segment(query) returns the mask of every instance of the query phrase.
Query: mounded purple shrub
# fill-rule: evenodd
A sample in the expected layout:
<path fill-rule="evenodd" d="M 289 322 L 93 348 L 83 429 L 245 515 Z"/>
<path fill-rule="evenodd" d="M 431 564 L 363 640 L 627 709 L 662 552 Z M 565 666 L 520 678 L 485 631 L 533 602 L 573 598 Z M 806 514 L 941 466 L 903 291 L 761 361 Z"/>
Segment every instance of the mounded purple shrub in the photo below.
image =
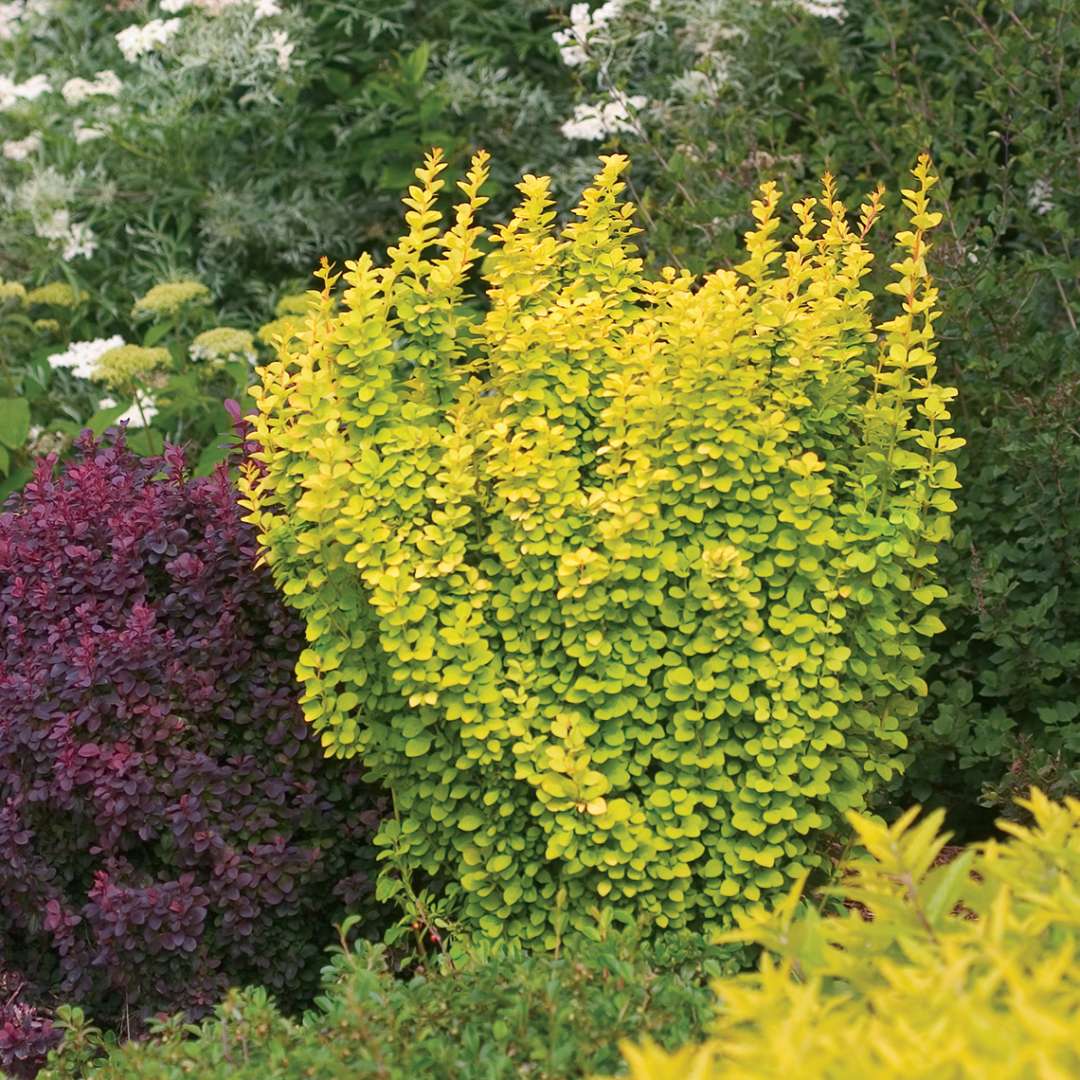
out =
<path fill-rule="evenodd" d="M 254 569 L 257 548 L 223 469 L 208 479 L 189 480 L 179 449 L 154 460 L 139 458 L 117 442 L 101 446 L 85 436 L 78 458 L 58 472 L 50 458 L 40 463 L 33 481 L 0 512 L 0 961 L 24 983 L 22 1002 L 42 1006 L 69 999 L 87 1007 L 97 1022 L 136 1032 L 146 1016 L 163 1011 L 201 1014 L 231 985 L 264 984 L 286 1005 L 299 1005 L 317 984 L 322 952 L 346 910 L 373 910 L 374 834 L 382 804 L 355 769 L 325 761 L 298 708 L 292 668 L 303 639 L 302 627 L 279 601 L 267 573 Z"/>

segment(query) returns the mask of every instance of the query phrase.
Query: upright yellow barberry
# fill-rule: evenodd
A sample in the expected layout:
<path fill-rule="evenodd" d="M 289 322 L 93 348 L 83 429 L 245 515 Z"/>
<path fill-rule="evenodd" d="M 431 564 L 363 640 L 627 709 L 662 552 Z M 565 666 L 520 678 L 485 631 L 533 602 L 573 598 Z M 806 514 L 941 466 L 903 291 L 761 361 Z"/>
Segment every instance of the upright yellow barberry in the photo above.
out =
<path fill-rule="evenodd" d="M 922 684 L 922 638 L 938 630 L 935 548 L 948 534 L 955 475 L 945 389 L 933 383 L 934 294 L 926 270 L 930 165 L 920 161 L 898 271 L 904 314 L 875 330 L 864 280 L 872 259 L 863 242 L 881 204 L 876 192 L 852 229 L 828 177 L 821 198 L 795 204 L 796 236 L 783 243 L 779 191 L 764 187 L 742 265 L 698 280 L 672 269 L 650 279 L 632 244 L 632 208 L 621 200 L 626 159 L 609 156 L 565 227 L 558 231 L 547 179 L 525 176 L 511 221 L 486 234 L 476 222 L 488 158 L 476 156 L 449 229 L 437 209 L 445 163 L 433 152 L 405 198 L 407 232 L 382 267 L 364 254 L 338 278 L 326 266 L 306 319 L 261 373 L 253 437 L 259 446 L 242 487 L 275 580 L 306 621 L 308 644 L 297 663 L 304 709 L 330 756 L 359 756 L 393 793 L 398 813 L 382 832 L 408 866 L 436 876 L 459 902 L 462 917 L 487 933 L 550 941 L 554 896 L 564 889 L 568 921 L 587 933 L 600 901 L 663 926 L 725 924 L 818 861 L 814 838 L 895 771 Z M 477 299 L 476 267 L 488 290 Z"/>

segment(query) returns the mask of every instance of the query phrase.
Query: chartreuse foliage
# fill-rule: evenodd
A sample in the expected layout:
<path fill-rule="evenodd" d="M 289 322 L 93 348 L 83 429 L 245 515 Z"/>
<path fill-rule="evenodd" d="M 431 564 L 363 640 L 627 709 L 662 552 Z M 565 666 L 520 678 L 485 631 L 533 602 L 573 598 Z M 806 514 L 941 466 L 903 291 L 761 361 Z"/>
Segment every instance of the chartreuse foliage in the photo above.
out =
<path fill-rule="evenodd" d="M 349 265 L 339 311 L 327 285 L 304 330 L 261 375 L 253 437 L 260 447 L 242 485 L 276 582 L 306 620 L 309 645 L 297 662 L 305 712 L 330 756 L 359 755 L 394 795 L 397 813 L 380 834 L 399 866 L 442 876 L 464 922 L 488 933 L 551 941 L 557 911 L 585 933 L 597 901 L 663 926 L 724 923 L 815 864 L 814 836 L 893 773 L 922 684 L 923 641 L 942 627 L 931 608 L 945 591 L 933 581 L 938 542 L 947 537 L 955 477 L 946 390 L 934 384 L 934 291 L 927 274 L 930 162 L 919 161 L 894 285 L 903 311 L 875 329 L 863 280 L 872 259 L 862 241 L 880 207 L 875 193 L 852 229 L 827 177 L 823 197 L 794 205 L 796 234 L 786 249 L 778 237 L 780 192 L 765 184 L 741 266 L 697 280 L 669 269 L 652 281 L 630 243 L 632 208 L 620 201 L 625 158 L 609 156 L 566 227 L 557 233 L 548 180 L 526 175 L 513 218 L 488 236 L 486 309 L 480 314 L 465 288 L 480 254 L 485 154 L 475 158 L 451 227 L 442 233 L 436 202 L 443 163 L 432 154 L 406 199 L 408 232 L 381 268 L 366 255 Z"/>
<path fill-rule="evenodd" d="M 748 920 L 736 937 L 768 948 L 758 973 L 733 976 L 714 985 L 720 999 L 713 1040 L 670 1055 L 657 1047 L 625 1048 L 633 1080 L 737 1080 L 796 1076 L 810 1080 L 870 1077 L 894 1080 L 929 1077 L 1042 1080 L 1080 1076 L 1080 801 L 1056 805 L 1035 791 L 1024 805 L 1034 816 L 1033 828 L 1002 823 L 1015 838 L 970 849 L 949 864 L 930 869 L 946 841 L 938 832 L 944 814 L 935 812 L 916 826 L 911 811 L 889 829 L 853 814 L 853 822 L 870 858 L 852 863 L 835 892 L 871 910 L 872 922 L 856 909 L 841 917 L 820 917 L 812 907 L 799 908 L 799 887 L 771 915 Z"/>

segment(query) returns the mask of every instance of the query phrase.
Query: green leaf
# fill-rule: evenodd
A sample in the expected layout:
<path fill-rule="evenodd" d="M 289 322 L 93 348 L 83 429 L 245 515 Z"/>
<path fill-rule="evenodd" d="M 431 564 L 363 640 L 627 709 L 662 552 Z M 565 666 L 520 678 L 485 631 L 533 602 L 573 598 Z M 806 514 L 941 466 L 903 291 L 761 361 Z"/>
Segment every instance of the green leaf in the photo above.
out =
<path fill-rule="evenodd" d="M 160 454 L 164 447 L 164 438 L 162 434 L 154 429 L 148 428 L 144 429 L 135 429 L 128 432 L 128 445 L 135 451 L 143 456 L 155 456 Z"/>
<path fill-rule="evenodd" d="M 937 616 L 928 614 L 923 616 L 912 628 L 918 633 L 927 636 L 931 636 L 940 633 L 945 630 L 945 625 Z"/>
<path fill-rule="evenodd" d="M 419 84 L 422 79 L 427 68 L 431 52 L 431 43 L 423 42 L 405 58 L 402 64 L 402 69 L 408 81 L 414 84 Z"/>
<path fill-rule="evenodd" d="M 19 449 L 24 445 L 29 431 L 30 423 L 30 412 L 29 403 L 23 398 L 0 398 L 0 444 L 11 449 Z"/>
<path fill-rule="evenodd" d="M 422 756 L 429 750 L 432 741 L 430 737 L 426 736 L 417 736 L 408 740 L 405 745 L 405 753 L 407 757 L 413 758 Z"/>
<path fill-rule="evenodd" d="M 156 323 L 150 327 L 144 337 L 143 342 L 144 347 L 152 347 L 156 345 L 171 332 L 175 327 L 175 322 L 168 320 L 162 323 Z"/>
<path fill-rule="evenodd" d="M 117 420 L 128 408 L 128 404 L 120 404 L 95 412 L 81 427 L 89 428 L 95 436 L 101 436 L 109 427 L 114 425 Z"/>
<path fill-rule="evenodd" d="M 333 95 L 340 98 L 348 97 L 352 90 L 352 80 L 347 73 L 338 69 L 328 68 L 323 71 L 324 82 Z"/>
<path fill-rule="evenodd" d="M 208 476 L 219 463 L 227 459 L 232 448 L 230 444 L 223 441 L 226 437 L 225 433 L 220 433 L 209 445 L 204 448 L 199 457 L 194 470 L 194 476 Z"/>
<path fill-rule="evenodd" d="M 0 445 L 0 475 L 6 475 L 10 467 L 10 460 L 11 462 L 10 452 L 4 447 Z"/>

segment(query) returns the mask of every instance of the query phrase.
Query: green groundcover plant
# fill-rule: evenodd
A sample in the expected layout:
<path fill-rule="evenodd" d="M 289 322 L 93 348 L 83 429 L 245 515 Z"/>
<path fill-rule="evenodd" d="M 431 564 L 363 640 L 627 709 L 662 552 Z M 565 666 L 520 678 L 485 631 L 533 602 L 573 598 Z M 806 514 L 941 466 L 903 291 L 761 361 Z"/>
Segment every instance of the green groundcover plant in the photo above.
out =
<path fill-rule="evenodd" d="M 556 957 L 528 955 L 516 949 L 484 948 L 404 982 L 388 974 L 383 949 L 365 944 L 335 954 L 324 972 L 325 986 L 315 1008 L 300 1021 L 283 1016 L 264 990 L 233 991 L 203 1025 L 163 1022 L 149 1041 L 118 1046 L 104 1040 L 79 1009 L 60 1010 L 66 1039 L 39 1080 L 175 1080 L 196 1076 L 203 1080 L 270 1080 L 306 1077 L 333 1080 L 367 1077 L 385 1080 L 572 1080 L 618 1067 L 618 1038 L 647 1030 L 667 1048 L 700 1036 L 713 1012 L 708 980 L 739 965 L 739 951 L 710 945 L 688 935 L 672 935 L 650 946 L 637 933 L 624 931 Z"/>
<path fill-rule="evenodd" d="M 896 773 L 919 694 L 924 641 L 939 631 L 936 549 L 948 536 L 955 472 L 948 389 L 934 382 L 936 294 L 926 268 L 933 173 L 922 158 L 903 197 L 910 219 L 893 266 L 899 313 L 875 326 L 864 281 L 872 258 L 863 241 L 881 207 L 876 191 L 851 225 L 828 177 L 821 198 L 795 203 L 792 240 L 780 241 L 779 191 L 765 184 L 740 267 L 696 280 L 672 269 L 650 279 L 630 242 L 632 207 L 621 200 L 626 159 L 610 156 L 564 229 L 556 231 L 548 181 L 526 175 L 513 217 L 486 237 L 477 222 L 488 159 L 476 157 L 448 230 L 439 228 L 440 156 L 431 154 L 406 198 L 408 231 L 381 268 L 367 254 L 348 266 L 338 311 L 328 267 L 306 326 L 261 373 L 244 494 L 276 582 L 307 623 L 308 646 L 297 662 L 304 710 L 330 756 L 358 756 L 393 795 L 396 813 L 378 835 L 395 868 L 437 879 L 463 925 L 489 935 L 552 942 L 557 913 L 587 934 L 594 904 L 648 916 L 657 927 L 724 923 L 822 860 L 814 839 Z M 469 292 L 471 269 L 486 249 L 486 311 Z"/>

